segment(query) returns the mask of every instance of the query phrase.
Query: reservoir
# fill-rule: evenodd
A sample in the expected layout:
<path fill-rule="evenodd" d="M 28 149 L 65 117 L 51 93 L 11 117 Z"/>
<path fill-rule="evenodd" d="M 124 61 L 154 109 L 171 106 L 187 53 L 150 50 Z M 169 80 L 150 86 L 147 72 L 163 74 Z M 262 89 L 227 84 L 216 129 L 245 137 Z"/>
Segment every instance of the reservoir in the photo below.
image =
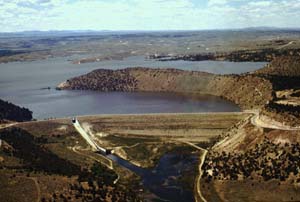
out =
<path fill-rule="evenodd" d="M 241 73 L 255 70 L 260 68 L 266 63 L 244 63 L 209 61 L 194 62 L 188 61 L 174 61 L 162 62 L 154 60 L 147 60 L 140 56 L 129 57 L 122 60 L 113 60 L 77 65 L 69 62 L 77 56 L 72 57 L 54 58 L 29 62 L 16 62 L 0 64 L 0 98 L 30 109 L 33 113 L 34 118 L 39 119 L 94 114 L 129 114 L 152 113 L 217 112 L 239 111 L 239 108 L 234 104 L 218 97 L 210 96 L 187 95 L 164 93 L 135 93 L 113 92 L 70 91 L 59 91 L 55 90 L 56 85 L 69 78 L 87 73 L 97 68 L 116 69 L 141 66 L 144 67 L 167 68 L 171 67 L 186 70 L 191 70 L 204 71 L 219 74 L 224 74 Z"/>

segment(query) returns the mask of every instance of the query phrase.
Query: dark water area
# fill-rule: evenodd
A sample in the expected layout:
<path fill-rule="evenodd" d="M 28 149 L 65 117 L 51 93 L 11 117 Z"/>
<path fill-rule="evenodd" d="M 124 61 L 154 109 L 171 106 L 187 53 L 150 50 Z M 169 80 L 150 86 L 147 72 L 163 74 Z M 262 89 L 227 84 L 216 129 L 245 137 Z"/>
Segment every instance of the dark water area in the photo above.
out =
<path fill-rule="evenodd" d="M 113 92 L 74 91 L 64 91 L 52 93 L 54 90 L 41 95 L 40 93 L 36 94 L 26 95 L 22 98 L 22 105 L 27 107 L 32 110 L 35 118 L 41 119 L 49 117 L 65 117 L 83 115 L 106 114 L 133 114 L 156 113 L 171 113 L 194 112 L 223 112 L 240 111 L 239 107 L 234 104 L 233 103 L 214 96 L 194 96 L 166 93 L 135 93 Z"/>
<path fill-rule="evenodd" d="M 136 166 L 125 160 L 114 155 L 108 155 L 108 157 L 120 165 L 136 173 L 142 178 L 142 182 L 143 186 L 158 197 L 163 201 L 182 202 L 191 202 L 195 201 L 194 196 L 193 190 L 187 189 L 179 178 L 186 173 L 194 172 L 190 169 L 194 169 L 196 164 L 198 166 L 199 157 L 198 155 L 189 153 L 184 153 L 180 154 L 178 153 L 172 152 L 168 153 L 161 157 L 156 167 L 152 169 L 144 169 Z"/>
<path fill-rule="evenodd" d="M 59 83 L 73 77 L 78 76 L 99 68 L 117 69 L 136 66 L 162 68 L 172 67 L 187 70 L 192 70 L 205 71 L 219 74 L 240 73 L 257 69 L 262 67 L 266 63 L 243 63 L 208 61 L 197 62 L 185 61 L 177 61 L 163 62 L 152 60 L 146 60 L 141 56 L 136 56 L 117 61 L 113 60 L 79 65 L 72 64 L 69 60 L 73 58 L 54 58 L 43 60 L 28 62 L 15 62 L 4 64 L 0 64 L 0 98 L 25 107 L 33 111 L 33 116 L 38 119 L 64 117 L 79 115 L 98 114 L 124 114 L 155 113 L 216 112 L 239 111 L 238 107 L 232 103 L 217 97 L 209 96 L 199 96 L 196 100 L 194 96 L 184 96 L 176 94 L 165 93 L 111 93 L 83 91 L 58 91 L 54 89 Z"/>

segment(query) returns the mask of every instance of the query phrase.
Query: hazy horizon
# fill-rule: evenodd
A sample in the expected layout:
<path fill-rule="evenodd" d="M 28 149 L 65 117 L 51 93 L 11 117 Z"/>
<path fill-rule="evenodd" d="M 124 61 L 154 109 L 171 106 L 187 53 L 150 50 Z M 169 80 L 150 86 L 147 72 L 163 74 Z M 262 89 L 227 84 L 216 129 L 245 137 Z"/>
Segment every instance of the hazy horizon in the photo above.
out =
<path fill-rule="evenodd" d="M 31 33 L 38 32 L 46 32 L 44 33 L 51 32 L 70 32 L 79 33 L 98 32 L 147 32 L 192 32 L 211 31 L 237 31 L 242 30 L 240 31 L 247 30 L 299 30 L 300 32 L 300 27 L 243 27 L 239 28 L 229 28 L 201 29 L 183 29 L 179 30 L 173 29 L 166 30 L 162 29 L 154 30 L 137 30 L 139 29 L 133 30 L 94 30 L 74 29 L 69 29 L 71 30 L 66 29 L 58 30 L 54 29 L 44 30 L 32 30 L 12 31 L 0 31 L 0 33 L 4 34 L 7 33 L 28 33 L 33 32 Z"/>
<path fill-rule="evenodd" d="M 83 31 L 87 30 L 98 31 L 106 30 L 111 31 L 181 31 L 192 31 L 224 29 L 240 29 L 250 27 L 276 27 L 288 29 L 299 28 L 300 23 L 294 19 L 300 18 L 300 0 L 248 0 L 163 0 L 145 0 L 141 1 L 135 0 L 116 0 L 112 1 L 100 0 L 70 0 L 66 1 L 54 0 L 0 0 L 0 24 L 2 28 L 1 32 L 17 32 L 37 30 L 42 31 L 61 30 L 74 31 Z"/>

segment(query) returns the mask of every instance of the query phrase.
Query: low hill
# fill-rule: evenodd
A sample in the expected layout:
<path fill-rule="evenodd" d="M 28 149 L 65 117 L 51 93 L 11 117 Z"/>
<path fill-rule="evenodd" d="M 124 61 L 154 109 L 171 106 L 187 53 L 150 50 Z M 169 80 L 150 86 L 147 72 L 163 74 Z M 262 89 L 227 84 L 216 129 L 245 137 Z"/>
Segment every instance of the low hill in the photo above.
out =
<path fill-rule="evenodd" d="M 163 92 L 195 93 L 215 95 L 223 97 L 236 103 L 243 108 L 254 108 L 263 106 L 272 96 L 272 84 L 267 80 L 254 75 L 230 75 L 224 76 L 195 71 L 187 71 L 176 69 L 157 69 L 137 67 L 138 68 L 130 68 L 119 70 L 98 69 L 84 75 L 70 79 L 58 85 L 57 89 L 82 90 L 111 91 L 120 91 Z"/>
<path fill-rule="evenodd" d="M 260 74 L 278 76 L 295 77 L 299 77 L 300 75 L 300 56 L 281 56 L 283 57 L 278 57 L 276 58 L 269 64 L 265 67 L 256 71 L 256 73 Z"/>
<path fill-rule="evenodd" d="M 0 99 L 0 121 L 4 121 L 5 120 L 22 122 L 23 121 L 28 121 L 32 120 L 32 112 L 28 109 L 20 107 L 6 101 L 4 101 Z"/>

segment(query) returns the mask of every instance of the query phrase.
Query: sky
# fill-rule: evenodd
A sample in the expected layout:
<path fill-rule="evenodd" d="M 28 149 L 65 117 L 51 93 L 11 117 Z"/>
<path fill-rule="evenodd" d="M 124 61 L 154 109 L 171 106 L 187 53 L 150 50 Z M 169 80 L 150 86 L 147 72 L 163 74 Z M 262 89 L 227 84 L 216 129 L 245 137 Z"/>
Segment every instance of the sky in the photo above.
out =
<path fill-rule="evenodd" d="M 300 28 L 300 0 L 0 0 L 0 32 L 8 32 L 38 30 L 42 31 L 53 30 L 192 30 L 215 29 L 226 29 L 250 27 L 286 27 Z"/>

